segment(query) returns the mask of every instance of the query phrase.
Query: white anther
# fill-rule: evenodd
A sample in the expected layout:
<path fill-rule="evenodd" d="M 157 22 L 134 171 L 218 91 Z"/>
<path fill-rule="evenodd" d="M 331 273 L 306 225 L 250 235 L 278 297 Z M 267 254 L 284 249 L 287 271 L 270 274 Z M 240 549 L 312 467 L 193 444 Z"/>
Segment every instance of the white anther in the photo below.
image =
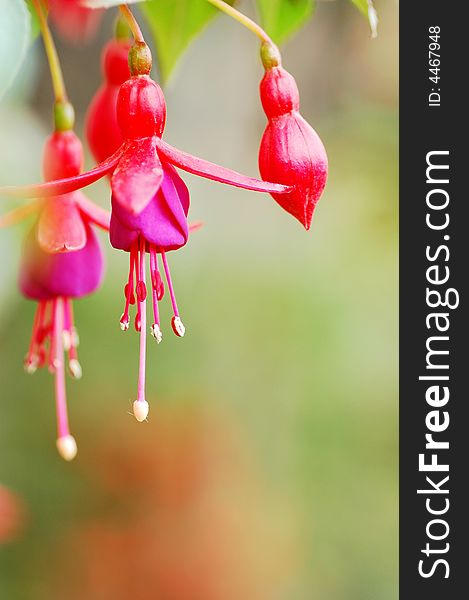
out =
<path fill-rule="evenodd" d="M 80 342 L 79 333 L 78 335 L 78 330 L 73 326 L 71 330 L 71 342 L 72 346 L 76 348 L 79 346 Z"/>
<path fill-rule="evenodd" d="M 26 359 L 24 363 L 24 368 L 26 373 L 31 375 L 35 373 L 37 369 L 38 365 L 38 361 L 37 357 L 32 356 L 34 357 L 26 358 Z"/>
<path fill-rule="evenodd" d="M 120 327 L 122 331 L 127 331 L 129 328 L 129 324 L 130 322 L 128 317 L 124 317 L 126 316 L 123 314 L 120 319 Z"/>
<path fill-rule="evenodd" d="M 184 325 L 180 317 L 176 316 L 175 315 L 172 319 L 172 327 L 175 334 L 180 337 L 184 337 L 186 330 Z"/>
<path fill-rule="evenodd" d="M 62 334 L 63 346 L 64 351 L 69 351 L 71 347 L 72 343 L 72 338 L 71 334 L 68 330 L 64 330 Z"/>
<path fill-rule="evenodd" d="M 81 379 L 82 375 L 82 369 L 80 364 L 78 360 L 77 359 L 73 359 L 69 361 L 69 371 L 73 378 L 77 379 Z"/>
<path fill-rule="evenodd" d="M 160 344 L 163 338 L 162 332 L 158 324 L 154 323 L 151 327 L 151 335 L 154 337 L 158 344 Z"/>

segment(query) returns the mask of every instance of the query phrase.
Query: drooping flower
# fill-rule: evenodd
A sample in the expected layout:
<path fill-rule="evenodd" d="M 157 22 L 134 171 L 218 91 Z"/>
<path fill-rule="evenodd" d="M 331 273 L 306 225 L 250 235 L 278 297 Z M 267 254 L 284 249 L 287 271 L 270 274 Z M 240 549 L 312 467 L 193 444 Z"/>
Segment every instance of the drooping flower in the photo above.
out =
<path fill-rule="evenodd" d="M 97 289 L 101 282 L 103 274 L 103 258 L 100 245 L 91 225 L 96 225 L 104 229 L 109 229 L 109 214 L 86 198 L 82 192 L 76 191 L 61 195 L 49 197 L 19 208 L 0 218 L 0 227 L 14 224 L 31 215 L 35 215 L 35 222 L 25 238 L 20 268 L 19 287 L 24 296 L 37 302 L 37 306 L 30 344 L 24 363 L 26 371 L 31 374 L 41 367 L 47 367 L 54 376 L 58 431 L 57 448 L 63 458 L 70 461 L 75 457 L 77 450 L 76 441 L 70 433 L 66 398 L 64 353 L 68 353 L 68 369 L 71 376 L 78 379 L 82 373 L 77 353 L 78 335 L 74 324 L 72 300 L 86 295 Z M 80 141 L 72 131 L 57 131 L 46 141 L 43 164 L 44 178 L 48 181 L 58 177 L 72 177 L 79 174 L 83 164 L 83 154 Z"/>
<path fill-rule="evenodd" d="M 138 421 L 146 420 L 149 408 L 145 395 L 146 312 L 147 287 L 146 282 L 146 254 L 149 254 L 151 293 L 154 317 L 150 332 L 159 343 L 162 338 L 158 307 L 164 293 L 164 286 L 159 269 L 159 260 L 164 270 L 173 311 L 172 328 L 177 336 L 184 337 L 185 329 L 180 316 L 166 254 L 187 244 L 189 230 L 187 216 L 189 208 L 189 192 L 174 168 L 178 167 L 190 173 L 223 183 L 250 190 L 280 195 L 292 192 L 291 185 L 275 184 L 249 177 L 183 152 L 167 144 L 161 138 L 166 122 L 166 107 L 162 89 L 150 78 L 151 56 L 146 44 L 137 42 L 130 51 L 129 62 L 132 75 L 120 88 L 117 104 L 117 119 L 125 142 L 115 153 L 91 171 L 34 186 L 0 190 L 11 195 L 43 197 L 71 192 L 90 184 L 111 172 L 112 208 L 110 230 L 111 245 L 130 253 L 129 275 L 125 287 L 125 307 L 120 322 L 123 331 L 129 328 L 129 309 L 131 304 L 137 304 L 136 330 L 140 332 L 140 367 L 137 399 L 134 403 L 134 413 Z"/>
<path fill-rule="evenodd" d="M 328 162 L 326 152 L 319 136 L 300 114 L 299 92 L 294 77 L 281 66 L 280 55 L 276 47 L 271 44 L 264 44 L 261 53 L 266 72 L 260 86 L 261 101 L 268 120 L 267 126 L 262 138 L 259 154 L 259 165 L 261 176 L 267 180 L 274 180 L 293 187 L 288 194 L 272 194 L 273 198 L 287 211 L 300 221 L 306 229 L 310 228 L 314 211 L 326 184 L 328 171 Z"/>
<path fill-rule="evenodd" d="M 117 99 L 120 87 L 129 77 L 128 53 L 131 45 L 128 39 L 112 39 L 105 47 L 102 54 L 102 68 L 105 81 L 96 93 L 87 111 L 86 124 L 86 134 L 89 146 L 97 162 L 101 162 L 113 154 L 123 144 L 123 135 L 117 122 L 116 109 Z"/>

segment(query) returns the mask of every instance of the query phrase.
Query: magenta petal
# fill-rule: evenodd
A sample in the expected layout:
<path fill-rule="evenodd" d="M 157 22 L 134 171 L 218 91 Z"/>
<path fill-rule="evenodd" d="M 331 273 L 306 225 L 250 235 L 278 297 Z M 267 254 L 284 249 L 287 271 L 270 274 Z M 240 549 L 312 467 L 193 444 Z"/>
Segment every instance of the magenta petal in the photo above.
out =
<path fill-rule="evenodd" d="M 107 174 L 113 171 L 126 147 L 126 143 L 113 155 L 92 170 L 82 173 L 76 176 L 47 182 L 40 184 L 21 186 L 12 186 L 0 187 L 0 196 L 6 196 L 18 198 L 43 198 L 57 196 L 75 191 L 92 184 Z"/>
<path fill-rule="evenodd" d="M 126 210 L 136 215 L 145 209 L 163 182 L 163 169 L 156 150 L 155 137 L 148 137 L 130 141 L 113 174 L 111 181 L 112 192 L 114 200 Z"/>
<path fill-rule="evenodd" d="M 112 198 L 112 210 L 110 232 L 111 244 L 116 248 L 129 251 L 133 241 L 141 234 L 148 242 L 166 251 L 178 249 L 187 242 L 188 236 L 187 214 L 189 206 L 189 193 L 181 178 L 177 174 L 172 167 L 165 166 L 164 177 L 161 187 L 145 209 L 140 214 L 135 215 L 123 209 L 121 205 Z"/>
<path fill-rule="evenodd" d="M 77 298 L 93 292 L 101 283 L 104 268 L 102 251 L 96 236 L 89 225 L 85 224 L 87 239 L 85 246 L 80 250 L 53 254 L 45 252 L 40 248 L 37 239 L 37 224 L 30 232 L 24 242 L 23 251 L 20 269 L 19 285 L 22 292 L 26 297 L 38 300 L 48 299 L 60 296 Z"/>
<path fill-rule="evenodd" d="M 263 181 L 253 178 L 245 176 L 239 173 L 181 151 L 173 147 L 157 138 L 157 145 L 158 153 L 173 165 L 193 174 L 236 187 L 247 189 L 253 191 L 281 194 L 291 192 L 293 187 Z"/>

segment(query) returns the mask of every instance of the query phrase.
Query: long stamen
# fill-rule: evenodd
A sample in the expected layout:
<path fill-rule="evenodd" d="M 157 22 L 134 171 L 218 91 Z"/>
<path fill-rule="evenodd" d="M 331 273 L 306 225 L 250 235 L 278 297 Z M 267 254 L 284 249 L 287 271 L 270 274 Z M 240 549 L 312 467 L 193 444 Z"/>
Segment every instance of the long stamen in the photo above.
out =
<path fill-rule="evenodd" d="M 129 312 L 130 304 L 135 304 L 134 289 L 134 277 L 135 259 L 137 250 L 137 246 L 138 242 L 135 242 L 132 246 L 130 253 L 130 266 L 129 270 L 128 281 L 125 287 L 124 291 L 126 299 L 125 308 L 120 320 L 120 324 L 122 331 L 127 331 L 129 327 L 130 319 Z"/>
<path fill-rule="evenodd" d="M 51 301 L 51 312 L 50 335 L 48 358 L 48 368 L 50 373 L 55 373 L 57 369 L 57 348 L 56 327 L 57 313 L 61 311 L 57 310 L 58 300 L 57 298 Z M 60 344 L 63 350 L 63 342 L 62 338 L 63 334 L 63 317 L 61 318 L 60 339 Z"/>
<path fill-rule="evenodd" d="M 68 419 L 65 382 L 63 343 L 62 337 L 64 317 L 62 299 L 58 298 L 53 301 L 53 331 L 52 335 L 53 341 L 51 345 L 54 349 L 55 384 L 57 422 L 58 435 L 57 442 L 57 448 L 59 453 L 65 460 L 70 461 L 77 455 L 77 448 L 76 441 L 70 433 Z"/>
<path fill-rule="evenodd" d="M 33 324 L 33 328 L 31 338 L 29 349 L 24 362 L 24 368 L 28 374 L 33 374 L 37 369 L 40 359 L 39 354 L 36 350 L 38 347 L 38 335 L 42 322 L 44 310 L 44 303 L 39 301 L 36 311 Z"/>
<path fill-rule="evenodd" d="M 166 253 L 162 250 L 161 254 L 166 278 L 168 285 L 170 296 L 174 314 L 171 323 L 174 333 L 179 337 L 183 337 L 185 334 L 185 328 L 180 317 L 170 273 L 168 262 L 166 257 Z"/>
<path fill-rule="evenodd" d="M 64 351 L 69 351 L 71 347 L 72 343 L 72 334 L 71 330 L 72 326 L 72 319 L 70 303 L 68 298 L 64 298 L 63 301 L 64 314 L 63 335 L 62 333 L 63 345 Z"/>
<path fill-rule="evenodd" d="M 68 365 L 71 376 L 76 379 L 80 379 L 82 376 L 82 369 L 78 359 L 77 347 L 79 342 L 78 334 L 74 324 L 73 306 L 70 298 L 63 298 L 64 314 L 64 330 L 63 334 L 64 346 L 64 350 L 68 351 L 69 361 Z M 65 343 L 66 339 L 68 342 L 68 347 Z"/>
<path fill-rule="evenodd" d="M 39 368 L 44 367 L 48 359 L 48 353 L 46 347 L 48 340 L 51 344 L 53 312 L 53 301 L 46 300 L 41 302 L 42 305 L 39 324 L 37 334 L 37 351 L 39 358 Z"/>
<path fill-rule="evenodd" d="M 151 334 L 156 340 L 158 344 L 162 342 L 162 334 L 160 324 L 158 301 L 164 292 L 164 290 L 158 290 L 158 285 L 162 283 L 159 275 L 156 250 L 155 245 L 150 245 L 150 268 L 152 287 L 152 300 L 153 306 L 154 322 L 151 328 Z"/>
<path fill-rule="evenodd" d="M 133 410 L 135 418 L 140 422 L 146 420 L 149 410 L 149 405 L 145 398 L 146 355 L 146 290 L 145 293 L 138 293 L 137 297 L 140 319 L 140 348 L 139 367 L 138 390 L 137 399 L 133 404 Z M 145 289 L 145 239 L 141 236 L 140 241 L 139 282 Z"/>
<path fill-rule="evenodd" d="M 137 251 L 135 255 L 134 265 L 135 269 L 136 289 L 137 289 L 140 278 L 140 257 L 138 249 L 138 240 L 137 243 Z M 141 329 L 141 305 L 137 295 L 137 313 L 135 319 L 135 328 L 138 333 Z"/>

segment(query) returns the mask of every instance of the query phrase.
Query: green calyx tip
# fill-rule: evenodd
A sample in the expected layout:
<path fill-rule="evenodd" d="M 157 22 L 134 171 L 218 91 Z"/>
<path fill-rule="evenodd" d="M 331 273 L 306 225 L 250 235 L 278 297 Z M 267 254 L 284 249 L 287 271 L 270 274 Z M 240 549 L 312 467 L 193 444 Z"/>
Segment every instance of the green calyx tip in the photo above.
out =
<path fill-rule="evenodd" d="M 141 75 L 147 75 L 151 72 L 152 64 L 152 57 L 150 49 L 145 42 L 136 42 L 131 48 L 129 52 L 129 67 L 132 76 Z"/>
<path fill-rule="evenodd" d="M 72 130 L 74 126 L 75 122 L 75 112 L 73 106 L 70 102 L 66 101 L 57 101 L 54 106 L 54 123 L 56 131 L 65 131 Z"/>
<path fill-rule="evenodd" d="M 281 54 L 277 46 L 271 42 L 263 42 L 261 46 L 260 52 L 262 63 L 265 69 L 269 70 L 275 67 L 281 66 Z"/>

